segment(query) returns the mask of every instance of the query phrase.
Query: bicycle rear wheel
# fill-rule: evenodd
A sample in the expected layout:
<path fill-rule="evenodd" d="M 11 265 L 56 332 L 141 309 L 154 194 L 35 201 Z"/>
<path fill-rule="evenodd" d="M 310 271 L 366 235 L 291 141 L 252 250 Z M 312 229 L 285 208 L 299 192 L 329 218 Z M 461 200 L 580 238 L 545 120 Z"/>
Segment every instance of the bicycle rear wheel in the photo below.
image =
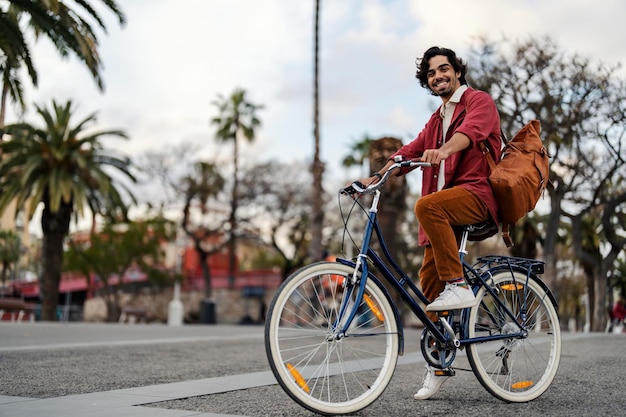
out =
<path fill-rule="evenodd" d="M 342 334 L 333 329 L 346 290 L 342 285 L 345 279 L 354 272 L 352 267 L 332 262 L 322 262 L 303 268 L 289 277 L 277 291 L 269 307 L 265 330 L 265 347 L 270 366 L 278 382 L 290 397 L 302 406 L 314 412 L 329 415 L 353 413 L 368 406 L 380 396 L 388 384 L 395 370 L 398 354 L 399 339 L 398 326 L 392 303 L 377 281 L 368 278 L 364 296 L 349 330 Z M 352 291 L 349 303 L 353 305 L 356 291 Z"/>
<path fill-rule="evenodd" d="M 526 402 L 541 396 L 550 385 L 557 371 L 560 359 L 561 347 L 560 327 L 557 313 L 551 299 L 542 285 L 532 277 L 527 280 L 525 271 L 512 271 L 507 268 L 494 272 L 488 284 L 495 292 L 495 297 L 482 286 L 476 295 L 481 302 L 470 310 L 468 322 L 469 338 L 525 332 L 524 336 L 472 344 L 468 346 L 468 359 L 477 378 L 486 390 L 499 399 L 509 402 Z M 516 319 L 514 320 L 506 314 L 496 298 L 504 303 Z"/>

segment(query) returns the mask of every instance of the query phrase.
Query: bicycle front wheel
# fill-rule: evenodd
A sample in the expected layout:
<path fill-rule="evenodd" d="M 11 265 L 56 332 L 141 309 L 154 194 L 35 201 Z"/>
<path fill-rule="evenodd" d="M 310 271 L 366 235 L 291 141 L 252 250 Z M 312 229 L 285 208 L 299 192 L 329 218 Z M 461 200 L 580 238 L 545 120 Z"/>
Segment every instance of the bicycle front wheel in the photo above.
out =
<path fill-rule="evenodd" d="M 512 271 L 507 268 L 494 272 L 488 284 L 494 291 L 495 297 L 482 286 L 476 295 L 481 302 L 470 310 L 468 322 L 469 338 L 514 334 L 514 337 L 468 345 L 468 359 L 477 378 L 486 390 L 499 399 L 509 402 L 525 402 L 535 399 L 545 392 L 556 374 L 560 359 L 561 341 L 558 315 L 551 299 L 542 285 L 532 277 L 527 279 L 526 272 Z M 515 319 L 506 314 L 505 309 L 510 311 Z"/>
<path fill-rule="evenodd" d="M 356 291 L 352 291 L 352 297 L 344 297 L 345 291 L 344 282 L 355 271 L 352 267 L 332 262 L 322 262 L 304 268 L 291 275 L 278 289 L 269 307 L 265 330 L 265 347 L 270 366 L 279 384 L 292 399 L 307 409 L 322 414 L 331 415 L 352 413 L 367 407 L 381 395 L 394 373 L 398 355 L 399 335 L 393 304 L 377 281 L 368 279 L 363 299 L 358 307 L 354 302 Z M 349 329 L 344 333 L 334 327 L 342 303 L 348 303 L 350 309 L 357 308 L 357 313 Z"/>

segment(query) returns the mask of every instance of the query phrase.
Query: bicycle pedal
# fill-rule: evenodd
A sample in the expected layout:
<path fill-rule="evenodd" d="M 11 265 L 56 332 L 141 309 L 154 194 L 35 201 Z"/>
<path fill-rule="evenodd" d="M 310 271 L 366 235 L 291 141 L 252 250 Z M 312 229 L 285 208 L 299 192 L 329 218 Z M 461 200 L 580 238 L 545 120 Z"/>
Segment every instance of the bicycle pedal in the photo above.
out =
<path fill-rule="evenodd" d="M 436 311 L 438 317 L 450 317 L 454 316 L 458 314 L 463 310 L 461 309 L 456 309 L 452 310 Z"/>
<path fill-rule="evenodd" d="M 437 376 L 446 376 L 450 377 L 451 376 L 455 376 L 455 370 L 451 368 L 446 368 L 448 369 L 435 369 L 434 371 L 434 375 Z"/>

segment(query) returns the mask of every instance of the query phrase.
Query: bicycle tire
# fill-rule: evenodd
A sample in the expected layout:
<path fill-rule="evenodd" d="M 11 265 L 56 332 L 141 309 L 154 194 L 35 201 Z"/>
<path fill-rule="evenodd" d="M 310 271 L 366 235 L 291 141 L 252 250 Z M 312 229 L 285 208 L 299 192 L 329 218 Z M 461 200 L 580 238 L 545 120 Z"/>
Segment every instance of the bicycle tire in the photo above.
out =
<path fill-rule="evenodd" d="M 497 398 L 507 402 L 527 402 L 537 398 L 547 390 L 556 374 L 560 362 L 561 346 L 560 326 L 555 306 L 545 287 L 532 275 L 527 279 L 525 270 L 495 269 L 487 284 L 496 291 L 496 297 L 504 302 L 519 322 L 521 315 L 526 312 L 526 321 L 527 337 L 506 339 L 468 345 L 468 358 L 474 374 L 485 389 Z M 470 309 L 468 320 L 468 334 L 470 338 L 493 335 L 519 332 L 520 328 L 510 317 L 505 316 L 491 294 L 481 286 L 476 295 L 481 302 Z"/>
<path fill-rule="evenodd" d="M 349 414 L 360 410 L 372 404 L 383 392 L 392 378 L 398 358 L 399 332 L 393 305 L 387 293 L 377 280 L 368 279 L 365 288 L 365 295 L 352 324 L 344 337 L 339 337 L 332 331 L 332 324 L 338 313 L 344 288 L 340 282 L 353 273 L 354 268 L 335 262 L 321 262 L 301 269 L 293 274 L 279 287 L 269 307 L 265 328 L 265 347 L 271 370 L 282 388 L 293 400 L 308 410 L 326 415 Z M 298 307 L 303 302 L 308 308 L 303 309 Z"/>

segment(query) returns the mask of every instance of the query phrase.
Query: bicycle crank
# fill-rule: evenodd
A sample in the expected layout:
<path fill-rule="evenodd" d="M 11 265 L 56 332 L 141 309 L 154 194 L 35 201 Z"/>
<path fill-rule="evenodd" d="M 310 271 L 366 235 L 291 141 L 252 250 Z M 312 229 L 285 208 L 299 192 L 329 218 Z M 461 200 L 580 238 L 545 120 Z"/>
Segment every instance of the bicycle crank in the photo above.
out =
<path fill-rule="evenodd" d="M 424 358 L 429 365 L 438 369 L 444 369 L 449 367 L 453 363 L 456 356 L 456 348 L 443 346 L 433 335 L 429 329 L 425 328 L 422 333 L 420 339 L 421 350 Z"/>

